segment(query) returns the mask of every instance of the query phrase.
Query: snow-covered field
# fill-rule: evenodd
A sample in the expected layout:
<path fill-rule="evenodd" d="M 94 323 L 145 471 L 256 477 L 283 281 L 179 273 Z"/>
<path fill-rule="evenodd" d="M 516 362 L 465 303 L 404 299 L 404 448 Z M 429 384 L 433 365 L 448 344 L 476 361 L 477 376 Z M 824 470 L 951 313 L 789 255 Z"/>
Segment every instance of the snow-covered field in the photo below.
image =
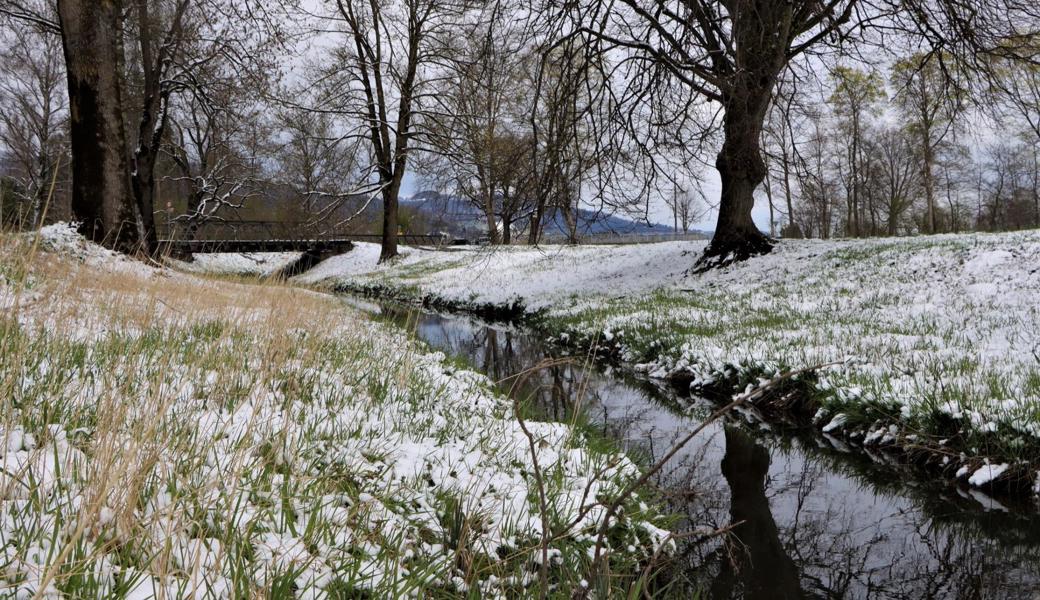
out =
<path fill-rule="evenodd" d="M 392 288 L 412 297 L 432 296 L 462 305 L 519 303 L 540 314 L 547 330 L 587 344 L 595 339 L 619 346 L 626 360 L 656 377 L 683 376 L 702 383 L 723 378 L 745 384 L 785 369 L 844 362 L 821 372 L 816 386 L 817 424 L 826 433 L 870 445 L 928 446 L 951 473 L 974 485 L 985 485 L 998 475 L 1031 480 L 1040 461 L 1040 232 L 850 241 L 784 241 L 768 256 L 702 275 L 686 274 L 703 248 L 703 241 L 612 247 L 469 249 L 441 252 L 408 249 L 396 264 L 376 266 L 377 248 L 363 245 L 350 254 L 330 259 L 298 279 L 305 284 Z"/>
<path fill-rule="evenodd" d="M 530 311 L 558 307 L 576 298 L 607 298 L 649 291 L 664 286 L 683 285 L 685 272 L 693 263 L 707 242 L 697 241 L 621 246 L 549 246 L 534 248 L 516 246 L 496 248 L 461 247 L 440 251 L 405 248 L 400 259 L 389 265 L 378 265 L 379 246 L 360 242 L 354 251 L 327 260 L 296 279 L 303 284 L 373 283 L 412 287 L 419 291 L 462 302 L 471 301 L 505 305 L 520 299 Z"/>
<path fill-rule="evenodd" d="M 239 285 L 148 267 L 85 243 L 64 226 L 46 228 L 41 239 L 0 237 L 0 404 L 0 598 L 246 598 L 447 597 L 479 590 L 480 597 L 519 597 L 539 586 L 543 549 L 551 562 L 546 574 L 562 595 L 596 582 L 588 570 L 603 502 L 639 472 L 622 454 L 590 448 L 583 434 L 567 425 L 527 422 L 528 438 L 508 401 L 496 395 L 486 377 L 451 366 L 390 327 L 372 322 L 330 296 L 292 287 Z M 616 574 L 635 570 L 668 539 L 652 509 L 633 497 L 610 530 L 612 585 L 626 585 Z M 543 472 L 547 511 L 540 510 L 532 454 Z M 541 544 L 545 525 L 551 526 L 547 550 Z"/>

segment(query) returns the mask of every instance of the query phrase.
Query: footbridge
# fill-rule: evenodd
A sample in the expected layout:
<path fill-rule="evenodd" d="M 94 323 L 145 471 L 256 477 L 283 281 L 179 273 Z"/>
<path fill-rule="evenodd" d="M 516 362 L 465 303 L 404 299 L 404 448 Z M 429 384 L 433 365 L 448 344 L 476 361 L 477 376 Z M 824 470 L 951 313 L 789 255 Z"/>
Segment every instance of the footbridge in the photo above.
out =
<path fill-rule="evenodd" d="M 246 253 L 263 252 L 307 252 L 331 255 L 347 252 L 358 242 L 381 242 L 381 235 L 356 232 L 349 227 L 306 222 L 231 220 L 212 220 L 203 223 L 191 224 L 174 222 L 159 227 L 160 246 L 170 252 L 183 255 L 205 253 L 238 252 Z M 453 244 L 453 240 L 440 235 L 423 235 L 399 234 L 398 242 L 405 245 L 426 246 L 440 246 Z"/>

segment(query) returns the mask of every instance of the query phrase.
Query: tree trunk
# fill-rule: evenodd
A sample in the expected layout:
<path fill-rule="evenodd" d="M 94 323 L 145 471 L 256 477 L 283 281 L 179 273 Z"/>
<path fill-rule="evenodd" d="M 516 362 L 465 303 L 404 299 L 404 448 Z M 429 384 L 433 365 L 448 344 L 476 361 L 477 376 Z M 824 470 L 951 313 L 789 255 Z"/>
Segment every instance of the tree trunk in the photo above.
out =
<path fill-rule="evenodd" d="M 887 192 L 888 194 L 888 214 L 886 224 L 886 229 L 888 236 L 893 237 L 897 234 L 899 213 L 898 207 L 900 202 L 899 193 L 894 183 L 889 183 Z"/>
<path fill-rule="evenodd" d="M 488 229 L 488 237 L 490 245 L 498 245 L 500 241 L 496 216 L 494 210 L 493 193 L 489 191 L 482 192 L 483 200 L 483 208 Z"/>
<path fill-rule="evenodd" d="M 797 226 L 795 220 L 795 213 L 793 207 L 793 195 L 790 177 L 790 162 L 786 145 L 785 145 L 782 155 L 782 164 L 784 180 L 784 192 L 787 211 L 788 231 L 783 237 L 798 239 L 804 237 L 800 227 Z"/>
<path fill-rule="evenodd" d="M 742 97 L 735 97 L 726 103 L 724 121 L 724 142 L 716 161 L 722 184 L 718 220 L 714 237 L 695 267 L 697 272 L 770 252 L 773 244 L 757 227 L 752 218 L 755 191 L 765 178 L 766 168 L 761 154 L 760 139 L 771 88 L 761 85 L 745 85 Z"/>
<path fill-rule="evenodd" d="M 131 193 L 125 128 L 123 118 L 121 74 L 117 68 L 118 58 L 122 51 L 121 30 L 122 5 L 118 0 L 58 0 L 58 7 L 66 63 L 70 104 L 70 132 L 72 156 L 72 209 L 74 218 L 81 222 L 80 231 L 91 240 L 127 253 L 139 250 L 138 217 Z"/>
<path fill-rule="evenodd" d="M 131 186 L 141 221 L 141 232 L 142 244 L 149 253 L 154 253 L 158 246 L 154 217 L 155 181 L 155 169 L 166 123 L 166 100 L 163 96 L 161 79 L 164 69 L 162 55 L 158 59 L 153 55 L 154 33 L 148 0 L 136 0 L 139 25 L 139 38 L 144 80 L 143 108 L 138 126 L 137 147 L 133 156 L 133 169 L 131 177 Z M 181 2 L 170 28 L 180 29 L 180 19 L 186 4 Z"/>
<path fill-rule="evenodd" d="M 545 203 L 545 199 L 543 194 L 539 194 L 536 207 L 532 214 L 530 221 L 528 237 L 528 244 L 535 247 L 539 244 L 542 225 L 542 221 L 544 217 Z"/>
<path fill-rule="evenodd" d="M 383 214 L 383 227 L 381 245 L 380 263 L 398 256 L 398 213 L 399 205 L 398 196 L 401 185 L 401 177 L 393 176 L 390 184 L 383 192 L 384 207 Z"/>
<path fill-rule="evenodd" d="M 672 206 L 673 212 L 673 233 L 678 233 L 678 198 L 677 187 L 673 187 L 673 202 Z"/>
<path fill-rule="evenodd" d="M 153 254 L 158 247 L 158 239 L 154 216 L 155 180 L 155 170 L 156 156 L 150 151 L 139 148 L 136 157 L 134 172 L 131 177 L 131 186 L 137 210 L 140 217 L 140 229 L 141 243 L 145 252 Z"/>
<path fill-rule="evenodd" d="M 1036 145 L 1033 145 L 1033 174 L 1032 191 L 1034 203 L 1034 227 L 1040 227 L 1040 153 L 1038 153 Z"/>
<path fill-rule="evenodd" d="M 932 234 L 936 233 L 935 196 L 935 188 L 933 176 L 933 171 L 934 155 L 931 141 L 930 128 L 926 127 L 922 129 L 923 143 L 923 155 L 922 174 L 927 203 L 927 210 L 926 221 L 927 233 Z"/>
<path fill-rule="evenodd" d="M 561 206 L 561 210 L 567 235 L 566 238 L 567 245 L 578 245 L 578 237 L 577 233 L 578 227 L 578 215 L 572 203 L 572 199 L 568 196 L 565 201 Z"/>
<path fill-rule="evenodd" d="M 766 177 L 766 184 L 764 187 L 766 193 L 769 211 L 769 218 L 770 222 L 769 227 L 769 234 L 772 238 L 776 236 L 775 225 L 775 211 L 772 190 L 772 180 L 769 175 L 769 171 L 767 166 Z"/>
<path fill-rule="evenodd" d="M 502 223 L 502 244 L 507 246 L 511 244 L 512 214 L 507 213 L 503 214 Z"/>
<path fill-rule="evenodd" d="M 877 204 L 873 193 L 868 193 L 866 199 L 868 213 L 870 217 L 870 228 L 869 235 L 874 236 L 878 234 L 878 226 L 879 218 L 876 204 Z"/>
<path fill-rule="evenodd" d="M 859 193 L 860 189 L 859 174 L 860 161 L 859 152 L 859 142 L 860 132 L 858 110 L 853 118 L 853 128 L 850 165 L 851 169 L 852 184 L 851 193 L 851 207 L 850 211 L 851 221 L 851 237 L 861 237 L 860 200 Z"/>
<path fill-rule="evenodd" d="M 499 245 L 499 237 L 494 204 L 494 191 L 495 187 L 493 183 L 489 183 L 492 171 L 481 164 L 477 164 L 477 178 L 479 182 L 479 202 L 474 202 L 479 205 L 483 213 L 487 227 L 488 240 L 490 245 Z"/>

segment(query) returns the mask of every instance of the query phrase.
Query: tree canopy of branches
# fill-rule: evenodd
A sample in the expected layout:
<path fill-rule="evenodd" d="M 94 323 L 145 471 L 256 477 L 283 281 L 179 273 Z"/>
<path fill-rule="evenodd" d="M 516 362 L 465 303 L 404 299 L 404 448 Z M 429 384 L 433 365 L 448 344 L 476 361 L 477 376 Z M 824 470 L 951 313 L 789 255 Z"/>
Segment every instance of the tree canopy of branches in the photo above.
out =
<path fill-rule="evenodd" d="M 332 0 L 334 12 L 325 18 L 337 25 L 346 39 L 334 52 L 329 97 L 330 108 L 347 117 L 353 131 L 346 135 L 367 140 L 371 157 L 370 173 L 383 202 L 381 261 L 390 260 L 398 254 L 399 194 L 412 156 L 429 145 L 426 115 L 431 105 L 435 79 L 443 74 L 439 68 L 446 60 L 444 51 L 469 5 L 469 0 L 393 0 L 385 2 L 362 0 Z"/>
<path fill-rule="evenodd" d="M 699 0 L 642 2 L 638 0 L 580 0 L 559 5 L 551 2 L 548 10 L 557 17 L 562 36 L 593 39 L 603 54 L 622 56 L 613 82 L 629 105 L 648 105 L 681 89 L 721 110 L 722 142 L 715 163 L 723 181 L 715 236 L 701 261 L 702 268 L 770 251 L 771 243 L 751 219 L 755 191 L 767 176 L 760 145 L 763 124 L 779 79 L 799 60 L 819 60 L 822 55 L 913 45 L 925 48 L 923 62 L 962 63 L 976 70 L 990 70 L 988 56 L 999 55 L 1011 61 L 1029 60 L 1036 55 L 1035 33 L 1040 30 L 1040 7 L 1031 0 L 981 0 L 967 4 L 934 0 L 794 0 Z M 651 126 L 667 127 L 689 112 L 689 105 L 679 105 L 672 120 L 660 120 Z M 633 113 L 630 106 L 622 114 Z"/>
<path fill-rule="evenodd" d="M 56 207 L 64 182 L 60 177 L 67 166 L 67 93 L 65 89 L 64 59 L 60 39 L 54 35 L 41 35 L 25 28 L 13 28 L 0 34 L 0 43 L 5 44 L 0 53 L 0 143 L 7 151 L 7 160 L 13 172 L 7 174 L 13 178 L 12 192 L 18 199 L 18 216 L 7 221 L 29 226 L 39 226 L 45 209 L 51 215 L 57 213 L 63 218 L 68 218 L 66 206 Z"/>
<path fill-rule="evenodd" d="M 529 188 L 532 184 L 530 136 L 526 117 L 530 108 L 528 74 L 533 55 L 529 44 L 524 38 L 525 28 L 515 19 L 507 18 L 504 2 L 494 2 L 483 10 L 472 11 L 471 22 L 463 24 L 459 36 L 450 41 L 451 73 L 440 80 L 436 109 L 430 112 L 433 180 L 442 182 L 483 211 L 491 244 L 510 243 L 512 224 L 519 212 L 526 208 Z"/>
<path fill-rule="evenodd" d="M 191 95 L 199 102 L 209 102 L 207 73 L 214 73 L 214 64 L 232 65 L 236 77 L 243 78 L 270 67 L 265 58 L 281 34 L 284 24 L 273 8 L 280 2 L 253 3 L 234 0 L 58 0 L 54 16 L 47 2 L 0 0 L 0 15 L 26 23 L 40 35 L 60 34 L 65 55 L 64 68 L 68 84 L 73 183 L 72 210 L 87 235 L 118 249 L 153 253 L 156 249 L 155 207 L 156 167 L 167 138 L 172 99 L 178 95 Z"/>

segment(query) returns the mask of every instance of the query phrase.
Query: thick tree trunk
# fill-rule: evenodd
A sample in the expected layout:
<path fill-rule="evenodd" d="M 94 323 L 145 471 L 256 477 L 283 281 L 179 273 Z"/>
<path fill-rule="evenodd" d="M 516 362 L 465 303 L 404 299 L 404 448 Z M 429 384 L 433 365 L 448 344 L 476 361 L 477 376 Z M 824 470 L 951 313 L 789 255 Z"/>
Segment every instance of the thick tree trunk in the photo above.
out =
<path fill-rule="evenodd" d="M 81 222 L 80 230 L 89 239 L 124 252 L 133 252 L 139 250 L 138 217 L 131 193 L 125 128 L 123 118 L 122 80 L 117 65 L 122 48 L 120 25 L 122 6 L 118 0 L 57 0 L 67 71 L 70 106 L 70 126 L 72 158 L 72 210 L 74 218 Z"/>
<path fill-rule="evenodd" d="M 383 225 L 381 246 L 380 263 L 395 258 L 398 254 L 399 201 L 398 196 L 401 185 L 400 177 L 394 176 L 391 183 L 383 192 L 384 207 L 383 212 Z"/>
<path fill-rule="evenodd" d="M 716 167 L 720 174 L 722 185 L 717 226 L 713 239 L 695 268 L 700 271 L 727 264 L 770 252 L 772 248 L 772 241 L 759 230 L 752 218 L 755 190 L 765 180 L 766 168 L 760 149 L 761 132 L 770 97 L 770 89 L 763 86 L 748 86 L 743 96 L 727 103 L 724 120 L 724 142 L 716 161 Z"/>

